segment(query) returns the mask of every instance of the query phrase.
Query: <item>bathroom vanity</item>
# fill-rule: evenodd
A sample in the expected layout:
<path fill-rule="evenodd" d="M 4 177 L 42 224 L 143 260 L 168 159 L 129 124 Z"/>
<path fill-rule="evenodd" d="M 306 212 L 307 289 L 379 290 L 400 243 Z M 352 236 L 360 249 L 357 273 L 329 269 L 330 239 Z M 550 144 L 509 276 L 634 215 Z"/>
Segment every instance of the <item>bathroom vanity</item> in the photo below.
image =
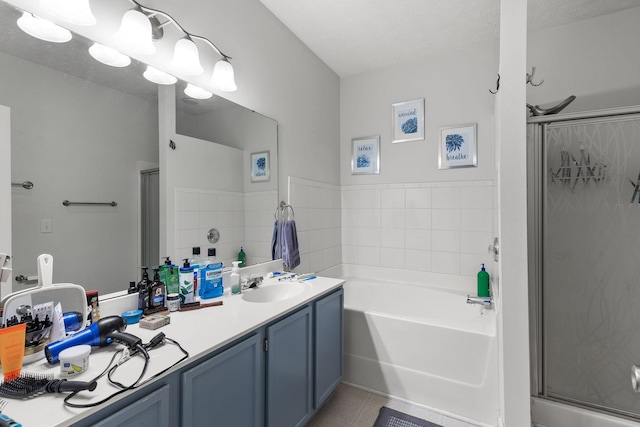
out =
<path fill-rule="evenodd" d="M 340 382 L 343 370 L 342 359 L 343 280 L 319 277 L 313 280 L 294 284 L 301 286 L 292 294 L 268 293 L 280 285 L 274 279 L 263 288 L 251 289 L 240 295 L 222 296 L 223 305 L 191 311 L 172 313 L 170 325 L 153 331 L 131 325 L 126 330 L 147 342 L 159 332 L 179 342 L 189 353 L 189 358 L 164 374 L 135 390 L 124 393 L 97 407 L 84 409 L 67 408 L 63 404 L 64 395 L 47 394 L 25 401 L 11 400 L 5 412 L 25 426 L 124 426 L 129 425 L 152 426 L 249 426 L 280 427 L 304 425 L 322 405 Z M 150 351 L 151 361 L 145 379 L 178 361 L 182 354 L 175 346 L 165 344 Z M 76 380 L 87 381 L 104 370 L 116 349 L 116 344 L 91 351 L 89 370 Z M 96 402 L 118 390 L 102 378 L 94 392 L 84 392 L 72 400 L 76 403 Z M 142 358 L 136 357 L 119 367 L 118 380 L 130 384 L 140 373 Z M 52 367 L 43 360 L 25 367 L 24 371 L 59 373 L 59 366 Z M 268 297 L 254 298 L 258 293 Z"/>

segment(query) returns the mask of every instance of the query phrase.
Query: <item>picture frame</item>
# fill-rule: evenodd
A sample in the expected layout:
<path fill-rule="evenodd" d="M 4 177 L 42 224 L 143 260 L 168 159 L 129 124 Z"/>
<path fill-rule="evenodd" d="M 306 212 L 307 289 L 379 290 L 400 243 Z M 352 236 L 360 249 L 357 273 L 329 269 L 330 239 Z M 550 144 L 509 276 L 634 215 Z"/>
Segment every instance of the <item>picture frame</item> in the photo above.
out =
<path fill-rule="evenodd" d="M 365 174 L 379 174 L 380 166 L 380 136 L 378 135 L 365 137 L 355 138 L 352 139 L 352 148 L 351 171 L 352 175 Z"/>
<path fill-rule="evenodd" d="M 261 152 L 257 152 L 251 153 L 250 157 L 251 167 L 250 165 L 251 177 L 251 182 L 266 182 L 270 180 L 270 151 L 263 151 Z"/>
<path fill-rule="evenodd" d="M 439 159 L 438 169 L 446 169 L 470 167 L 477 167 L 477 123 L 468 123 L 459 125 L 444 127 L 440 128 Z"/>
<path fill-rule="evenodd" d="M 425 121 L 424 112 L 425 100 L 423 98 L 414 100 L 396 103 L 392 104 L 392 120 L 393 138 L 392 143 L 397 143 L 421 140 L 425 140 Z"/>

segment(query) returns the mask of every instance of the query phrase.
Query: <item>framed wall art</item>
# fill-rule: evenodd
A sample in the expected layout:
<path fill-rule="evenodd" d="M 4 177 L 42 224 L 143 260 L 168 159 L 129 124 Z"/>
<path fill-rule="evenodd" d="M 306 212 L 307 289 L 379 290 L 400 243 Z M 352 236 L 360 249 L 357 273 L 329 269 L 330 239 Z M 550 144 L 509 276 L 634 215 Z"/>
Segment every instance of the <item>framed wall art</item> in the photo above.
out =
<path fill-rule="evenodd" d="M 425 137 L 424 128 L 425 124 L 424 111 L 424 98 L 420 99 L 392 104 L 392 109 L 393 143 L 408 142 L 408 141 L 423 140 Z"/>
<path fill-rule="evenodd" d="M 380 166 L 380 137 L 379 135 L 373 136 L 357 138 L 352 139 L 352 149 L 351 170 L 352 174 L 378 174 Z"/>
<path fill-rule="evenodd" d="M 251 182 L 265 182 L 270 180 L 270 168 L 269 151 L 251 153 L 250 162 L 251 160 Z"/>
<path fill-rule="evenodd" d="M 477 123 L 466 124 L 441 128 L 440 134 L 439 153 L 439 169 L 444 169 L 468 167 L 477 167 Z"/>

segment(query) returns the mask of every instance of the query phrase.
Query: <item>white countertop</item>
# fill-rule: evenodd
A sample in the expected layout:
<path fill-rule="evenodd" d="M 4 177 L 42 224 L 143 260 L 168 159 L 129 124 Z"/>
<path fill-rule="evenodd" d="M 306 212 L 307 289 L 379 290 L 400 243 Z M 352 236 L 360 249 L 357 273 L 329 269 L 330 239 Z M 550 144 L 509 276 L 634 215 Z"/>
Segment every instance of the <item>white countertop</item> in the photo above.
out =
<path fill-rule="evenodd" d="M 204 308 L 197 310 L 171 313 L 171 324 L 155 330 L 142 329 L 137 324 L 128 326 L 126 332 L 138 336 L 145 343 L 162 331 L 167 337 L 177 341 L 189 352 L 189 358 L 173 369 L 182 367 L 200 357 L 212 352 L 283 315 L 342 285 L 343 280 L 321 277 L 315 279 L 298 283 L 305 289 L 301 294 L 282 301 L 263 303 L 248 302 L 239 295 L 227 295 L 203 302 L 222 300 L 224 305 Z M 61 426 L 70 425 L 120 399 L 132 392 L 126 392 L 95 408 L 80 409 L 65 407 L 63 401 L 66 394 L 43 394 L 31 399 L 23 400 L 7 399 L 8 405 L 2 412 L 26 427 Z M 94 347 L 90 356 L 89 370 L 69 380 L 89 381 L 103 371 L 107 366 L 115 351 L 120 345 L 116 344 L 101 348 Z M 151 358 L 145 379 L 171 365 L 181 358 L 182 354 L 177 347 L 167 343 L 149 352 Z M 82 392 L 72 400 L 76 403 L 87 403 L 100 400 L 118 390 L 107 382 L 106 377 L 98 380 L 98 386 L 94 392 Z M 115 378 L 123 383 L 128 384 L 138 377 L 144 358 L 137 356 L 119 367 Z M 23 372 L 44 373 L 53 373 L 56 378 L 60 378 L 59 364 L 52 366 L 43 360 L 23 366 Z M 277 279 L 265 279 L 264 285 L 277 286 Z"/>

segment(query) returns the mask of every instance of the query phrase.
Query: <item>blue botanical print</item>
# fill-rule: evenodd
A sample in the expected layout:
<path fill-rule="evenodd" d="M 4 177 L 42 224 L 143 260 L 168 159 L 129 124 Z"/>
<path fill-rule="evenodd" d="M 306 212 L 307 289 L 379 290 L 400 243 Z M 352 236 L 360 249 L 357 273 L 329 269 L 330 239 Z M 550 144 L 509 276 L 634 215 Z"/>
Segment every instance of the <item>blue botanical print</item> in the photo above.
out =
<path fill-rule="evenodd" d="M 357 168 L 366 168 L 371 166 L 372 162 L 369 156 L 363 154 L 359 154 L 357 158 Z"/>
<path fill-rule="evenodd" d="M 446 136 L 446 150 L 449 152 L 460 150 L 464 142 L 464 137 L 459 134 L 451 134 Z"/>
<path fill-rule="evenodd" d="M 259 171 L 260 170 L 265 170 L 266 168 L 266 158 L 262 157 L 262 158 L 257 159 L 256 165 Z"/>
<path fill-rule="evenodd" d="M 403 133 L 406 134 L 416 133 L 418 130 L 418 123 L 417 116 L 413 118 L 409 119 L 405 122 L 402 124 L 401 128 Z"/>

